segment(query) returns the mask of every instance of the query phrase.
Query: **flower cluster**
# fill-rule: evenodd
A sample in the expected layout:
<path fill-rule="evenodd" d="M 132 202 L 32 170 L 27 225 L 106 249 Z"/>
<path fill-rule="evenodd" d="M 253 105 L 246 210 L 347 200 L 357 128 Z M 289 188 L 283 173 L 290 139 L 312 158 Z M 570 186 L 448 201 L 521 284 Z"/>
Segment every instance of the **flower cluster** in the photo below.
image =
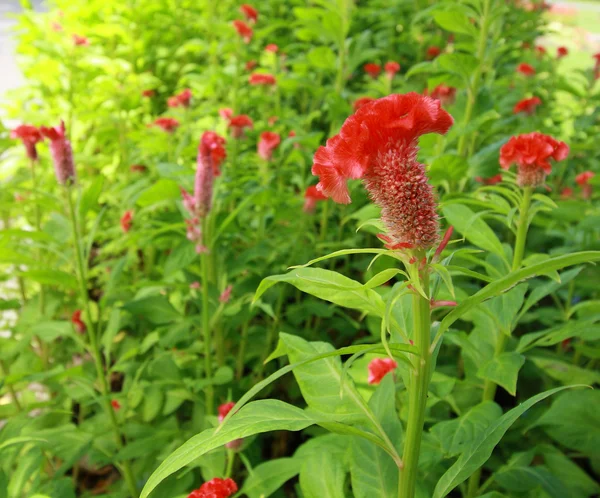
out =
<path fill-rule="evenodd" d="M 43 136 L 38 128 L 32 125 L 23 124 L 12 130 L 10 136 L 14 139 L 20 139 L 25 147 L 27 156 L 30 160 L 35 161 L 38 159 L 38 154 L 36 146 L 37 143 L 43 140 Z"/>
<path fill-rule="evenodd" d="M 529 77 L 533 77 L 536 73 L 535 68 L 529 64 L 525 63 L 520 63 L 517 67 L 517 72 L 518 72 L 524 76 Z"/>
<path fill-rule="evenodd" d="M 266 131 L 261 133 L 259 141 L 257 145 L 257 151 L 260 157 L 268 162 L 272 157 L 273 151 L 278 147 L 281 141 L 281 138 L 279 134 L 274 132 Z"/>
<path fill-rule="evenodd" d="M 231 116 L 228 120 L 228 126 L 231 130 L 232 137 L 237 139 L 244 137 L 244 131 L 246 128 L 253 129 L 253 121 L 248 115 L 242 114 L 244 115 Z"/>
<path fill-rule="evenodd" d="M 241 20 L 234 20 L 232 23 L 234 28 L 242 39 L 246 44 L 250 43 L 253 35 L 253 29 L 247 24 Z"/>
<path fill-rule="evenodd" d="M 178 128 L 180 124 L 178 120 L 168 117 L 161 117 L 154 120 L 153 126 L 159 127 L 164 131 L 168 133 L 172 133 Z"/>
<path fill-rule="evenodd" d="M 304 195 L 304 199 L 305 199 L 303 208 L 304 212 L 311 214 L 315 212 L 317 202 L 328 198 L 318 189 L 316 185 L 314 185 L 307 188 Z"/>
<path fill-rule="evenodd" d="M 43 136 L 50 139 L 50 148 L 57 181 L 64 186 L 70 182 L 74 182 L 76 178 L 71 142 L 67 139 L 64 121 L 61 121 L 60 125 L 56 127 L 41 127 L 40 130 Z"/>
<path fill-rule="evenodd" d="M 266 73 L 252 73 L 249 78 L 249 84 L 256 86 L 271 86 L 276 84 L 276 79 L 273 75 Z"/>
<path fill-rule="evenodd" d="M 190 493 L 187 498 L 227 498 L 237 492 L 238 488 L 235 482 L 229 478 L 224 479 L 218 478 L 213 478 L 213 479 L 205 483 L 199 488 Z"/>
<path fill-rule="evenodd" d="M 168 106 L 173 108 L 176 107 L 182 107 L 187 108 L 190 106 L 192 95 L 191 89 L 186 89 L 174 96 L 169 98 L 167 102 Z"/>

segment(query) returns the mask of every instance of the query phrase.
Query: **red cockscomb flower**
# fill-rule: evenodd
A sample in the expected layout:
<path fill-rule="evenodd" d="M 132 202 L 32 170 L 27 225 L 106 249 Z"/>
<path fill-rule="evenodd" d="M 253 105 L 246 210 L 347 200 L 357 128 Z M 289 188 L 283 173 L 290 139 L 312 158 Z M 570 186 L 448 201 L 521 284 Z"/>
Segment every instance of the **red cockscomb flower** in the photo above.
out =
<path fill-rule="evenodd" d="M 426 57 L 429 59 L 433 59 L 439 56 L 442 52 L 440 48 L 436 46 L 432 46 L 427 49 L 426 53 Z"/>
<path fill-rule="evenodd" d="M 205 483 L 199 488 L 190 493 L 187 498 L 228 498 L 232 495 L 237 492 L 238 488 L 235 482 L 229 478 L 224 479 L 218 478 L 213 478 L 213 479 Z"/>
<path fill-rule="evenodd" d="M 541 99 L 537 97 L 531 97 L 533 98 L 528 98 L 520 100 L 513 108 L 513 113 L 517 114 L 522 112 L 531 115 L 535 112 L 537 106 L 541 105 L 542 103 Z"/>
<path fill-rule="evenodd" d="M 363 106 L 375 101 L 376 99 L 369 97 L 361 97 L 354 101 L 353 106 L 354 111 L 356 112 L 357 110 Z"/>
<path fill-rule="evenodd" d="M 393 360 L 389 358 L 376 358 L 369 363 L 368 368 L 368 383 L 372 385 L 375 384 L 375 385 L 379 384 L 386 374 L 393 371 L 397 368 L 397 363 Z"/>
<path fill-rule="evenodd" d="M 318 148 L 313 160 L 312 174 L 319 176 L 318 189 L 337 203 L 347 203 L 351 201 L 346 183 L 348 179 L 362 178 L 374 202 L 382 207 L 382 219 L 388 230 L 389 248 L 412 247 L 425 249 L 433 246 L 437 240 L 439 226 L 433 190 L 427 179 L 424 166 L 416 161 L 418 137 L 427 133 L 446 133 L 453 123 L 453 118 L 442 108 L 438 100 L 412 92 L 404 95 L 394 94 L 362 107 L 345 121 L 339 134 L 329 139 L 326 146 Z"/>
<path fill-rule="evenodd" d="M 194 206 L 195 212 L 199 217 L 203 217 L 210 211 L 212 200 L 212 190 L 213 178 L 220 175 L 220 165 L 226 157 L 226 152 L 224 147 L 225 139 L 212 131 L 208 131 L 203 134 L 198 148 L 197 165 L 194 188 Z"/>
<path fill-rule="evenodd" d="M 251 27 L 243 21 L 239 20 L 234 20 L 232 23 L 234 27 L 240 36 L 246 44 L 250 43 L 253 35 L 253 31 Z"/>
<path fill-rule="evenodd" d="M 118 400 L 113 399 L 112 401 L 111 399 L 111 405 L 112 407 L 115 411 L 120 409 L 121 407 L 121 405 Z"/>
<path fill-rule="evenodd" d="M 278 51 L 278 46 L 275 44 L 269 44 L 265 47 L 265 51 L 273 53 L 277 53 Z"/>
<path fill-rule="evenodd" d="M 274 132 L 266 131 L 260 134 L 260 139 L 257 145 L 257 151 L 260 157 L 265 160 L 269 161 L 271 159 L 274 149 L 278 147 L 281 141 L 281 138 L 279 134 Z"/>
<path fill-rule="evenodd" d="M 303 208 L 304 212 L 311 214 L 315 212 L 317 202 L 322 200 L 326 200 L 328 198 L 320 191 L 319 191 L 316 185 L 312 185 L 314 186 L 309 186 L 305 192 L 304 197 L 305 200 Z"/>
<path fill-rule="evenodd" d="M 255 8 L 248 4 L 245 4 L 241 5 L 240 10 L 247 20 L 254 23 L 257 22 L 258 16 L 258 12 Z"/>
<path fill-rule="evenodd" d="M 363 66 L 364 71 L 368 74 L 373 78 L 377 78 L 381 71 L 381 67 L 379 64 L 373 63 L 368 63 Z"/>
<path fill-rule="evenodd" d="M 167 117 L 162 117 L 156 119 L 153 124 L 154 126 L 158 126 L 164 131 L 168 133 L 173 133 L 180 125 L 179 121 L 173 118 Z"/>
<path fill-rule="evenodd" d="M 74 182 L 76 178 L 72 149 L 70 141 L 66 137 L 64 121 L 61 121 L 61 125 L 54 127 L 41 127 L 40 130 L 43 136 L 50 139 L 50 148 L 56 177 L 58 182 L 63 185 L 70 181 Z"/>
<path fill-rule="evenodd" d="M 130 166 L 130 171 L 133 172 L 139 173 L 143 173 L 147 171 L 147 167 L 145 165 L 139 164 L 135 164 Z"/>
<path fill-rule="evenodd" d="M 596 68 L 600 67 L 600 52 L 595 54 L 594 53 L 593 57 L 595 60 L 595 66 Z"/>
<path fill-rule="evenodd" d="M 384 69 L 388 77 L 388 78 L 392 79 L 395 75 L 398 71 L 399 72 L 401 67 L 399 63 L 393 61 L 389 61 L 384 65 Z"/>
<path fill-rule="evenodd" d="M 567 56 L 568 54 L 569 53 L 567 48 L 563 46 L 561 46 L 557 48 L 557 58 L 561 58 Z"/>
<path fill-rule="evenodd" d="M 589 184 L 590 179 L 594 177 L 596 173 L 589 171 L 585 171 L 575 177 L 575 181 L 582 189 L 582 197 L 585 199 L 589 199 L 592 195 L 592 189 L 593 191 L 592 185 Z"/>
<path fill-rule="evenodd" d="M 267 121 L 269 126 L 273 126 L 279 119 L 279 117 L 277 116 L 270 116 Z"/>
<path fill-rule="evenodd" d="M 503 169 L 508 169 L 513 164 L 517 164 L 517 183 L 521 186 L 538 186 L 543 184 L 546 177 L 551 171 L 550 159 L 557 161 L 563 160 L 568 156 L 569 148 L 564 142 L 560 142 L 551 137 L 538 132 L 535 132 L 512 137 L 501 149 L 499 162 Z"/>
<path fill-rule="evenodd" d="M 9 136 L 13 139 L 20 139 L 25 147 L 27 156 L 30 160 L 35 161 L 38 159 L 38 155 L 36 145 L 39 142 L 43 140 L 42 134 L 38 128 L 32 125 L 23 124 L 12 130 Z"/>
<path fill-rule="evenodd" d="M 247 115 L 238 115 L 236 116 L 232 116 L 229 120 L 228 127 L 231 128 L 233 138 L 240 138 L 244 136 L 244 129 L 247 128 L 253 129 L 253 120 Z"/>
<path fill-rule="evenodd" d="M 440 100 L 443 106 L 450 105 L 454 103 L 456 96 L 457 89 L 443 84 L 440 84 L 434 88 L 431 92 L 430 97 Z M 425 96 L 429 93 L 425 92 Z"/>
<path fill-rule="evenodd" d="M 219 302 L 222 303 L 228 303 L 231 297 L 233 286 L 229 284 L 222 292 L 219 297 Z"/>
<path fill-rule="evenodd" d="M 247 71 L 251 71 L 255 68 L 257 67 L 258 63 L 254 60 L 250 60 L 245 63 L 245 68 Z"/>
<path fill-rule="evenodd" d="M 273 75 L 265 73 L 252 73 L 249 78 L 249 84 L 254 85 L 259 85 L 268 86 L 276 84 L 276 79 Z"/>
<path fill-rule="evenodd" d="M 502 182 L 502 174 L 498 174 L 496 175 L 488 178 L 478 177 L 475 178 L 476 181 L 485 185 L 494 185 L 498 183 Z"/>
<path fill-rule="evenodd" d="M 520 63 L 517 67 L 516 71 L 527 77 L 531 77 L 535 75 L 536 71 L 534 67 L 529 64 L 525 63 Z"/>
<path fill-rule="evenodd" d="M 168 99 L 168 107 L 182 107 L 189 108 L 192 96 L 192 93 L 190 89 L 186 89 L 178 94 Z"/>
<path fill-rule="evenodd" d="M 233 110 L 230 108 L 222 108 L 218 110 L 220 117 L 224 119 L 225 120 L 229 121 L 229 120 L 233 115 Z"/>
<path fill-rule="evenodd" d="M 79 46 L 89 46 L 89 41 L 85 36 L 81 36 L 73 33 L 72 37 L 74 45 Z"/>
<path fill-rule="evenodd" d="M 122 216 L 120 220 L 120 224 L 123 231 L 123 232 L 128 233 L 132 226 L 133 214 L 135 213 L 131 210 L 127 210 Z"/>
<path fill-rule="evenodd" d="M 75 310 L 72 315 L 71 317 L 71 321 L 75 329 L 78 333 L 83 334 L 86 330 L 87 328 L 85 324 L 81 319 L 82 310 Z"/>

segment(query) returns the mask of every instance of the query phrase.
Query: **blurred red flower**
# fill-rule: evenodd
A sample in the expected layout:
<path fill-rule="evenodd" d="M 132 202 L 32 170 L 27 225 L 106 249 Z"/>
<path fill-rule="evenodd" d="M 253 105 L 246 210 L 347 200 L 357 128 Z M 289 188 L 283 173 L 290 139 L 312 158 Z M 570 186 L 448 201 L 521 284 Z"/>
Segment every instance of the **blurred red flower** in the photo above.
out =
<path fill-rule="evenodd" d="M 74 311 L 71 317 L 71 321 L 74 326 L 76 331 L 81 334 L 85 332 L 87 328 L 85 324 L 81 319 L 81 317 L 82 311 L 79 309 Z"/>
<path fill-rule="evenodd" d="M 258 12 L 255 8 L 248 4 L 245 4 L 241 5 L 240 10 L 247 20 L 251 22 L 257 22 L 258 16 Z"/>
<path fill-rule="evenodd" d="M 73 33 L 72 37 L 74 45 L 79 46 L 89 46 L 89 41 L 85 36 L 81 36 Z"/>
<path fill-rule="evenodd" d="M 253 35 L 253 31 L 251 27 L 243 21 L 239 20 L 234 20 L 232 23 L 234 27 L 240 36 L 246 44 L 250 43 Z"/>
<path fill-rule="evenodd" d="M 563 46 L 561 46 L 557 48 L 557 58 L 561 58 L 567 56 L 568 54 L 569 53 L 567 48 Z"/>
<path fill-rule="evenodd" d="M 480 177 L 475 177 L 476 181 L 485 185 L 494 185 L 498 183 L 502 182 L 502 174 L 497 174 L 497 175 L 490 177 L 486 178 Z"/>
<path fill-rule="evenodd" d="M 591 198 L 593 189 L 592 185 L 589 184 L 589 182 L 595 175 L 595 173 L 591 171 L 585 171 L 575 177 L 575 181 L 582 189 L 582 195 L 585 200 Z"/>
<path fill-rule="evenodd" d="M 120 220 L 120 224 L 123 231 L 123 232 L 128 233 L 132 226 L 133 214 L 135 213 L 131 210 L 127 210 L 122 216 Z"/>
<path fill-rule="evenodd" d="M 247 115 L 238 115 L 236 116 L 232 116 L 229 120 L 228 127 L 231 128 L 233 138 L 240 138 L 244 136 L 244 129 L 247 128 L 253 129 L 253 120 Z"/>
<path fill-rule="evenodd" d="M 546 54 L 547 51 L 546 51 L 545 47 L 541 46 L 536 46 L 535 49 L 537 53 L 540 57 Z"/>
<path fill-rule="evenodd" d="M 525 76 L 530 77 L 535 75 L 536 73 L 535 69 L 530 64 L 524 63 L 520 63 L 517 67 L 517 72 L 518 72 Z"/>
<path fill-rule="evenodd" d="M 400 71 L 401 67 L 399 63 L 393 61 L 389 61 L 384 65 L 384 69 L 387 75 L 390 79 L 392 79 L 396 73 Z"/>
<path fill-rule="evenodd" d="M 375 384 L 375 385 L 379 384 L 386 374 L 393 371 L 397 368 L 397 363 L 390 358 L 376 358 L 371 361 L 368 366 L 368 383 L 372 385 Z"/>
<path fill-rule="evenodd" d="M 426 57 L 429 59 L 433 59 L 437 57 L 441 54 L 442 50 L 437 46 L 431 46 L 427 49 L 426 53 Z"/>
<path fill-rule="evenodd" d="M 311 214 L 315 212 L 317 202 L 322 200 L 326 200 L 328 198 L 320 191 L 319 191 L 316 185 L 308 187 L 305 192 L 304 197 L 305 200 L 303 208 L 304 212 Z"/>
<path fill-rule="evenodd" d="M 267 86 L 276 84 L 276 79 L 273 75 L 265 73 L 252 73 L 249 78 L 249 83 L 252 85 L 263 85 Z"/>
<path fill-rule="evenodd" d="M 142 96 L 148 98 L 153 97 L 156 93 L 157 92 L 153 89 L 142 90 Z"/>
<path fill-rule="evenodd" d="M 50 148 L 56 177 L 58 182 L 63 185 L 70 181 L 74 182 L 76 178 L 71 142 L 67 139 L 64 121 L 61 121 L 61 125 L 54 127 L 46 127 L 42 126 L 40 130 L 43 136 L 50 139 Z"/>
<path fill-rule="evenodd" d="M 233 115 L 233 110 L 230 108 L 222 108 L 218 110 L 219 114 L 223 119 L 228 121 Z"/>
<path fill-rule="evenodd" d="M 277 53 L 278 49 L 278 46 L 275 44 L 269 44 L 265 47 L 265 51 L 273 53 Z"/>
<path fill-rule="evenodd" d="M 533 97 L 520 100 L 514 107 L 513 110 L 514 115 L 522 112 L 531 115 L 535 112 L 537 106 L 541 105 L 542 103 L 541 99 L 535 96 Z"/>
<path fill-rule="evenodd" d="M 122 407 L 121 406 L 118 400 L 113 399 L 112 401 L 111 399 L 111 405 L 114 410 L 118 410 Z"/>
<path fill-rule="evenodd" d="M 233 408 L 235 406 L 235 402 L 228 402 L 224 404 L 221 404 L 218 408 L 218 419 L 220 423 L 221 423 Z"/>
<path fill-rule="evenodd" d="M 255 68 L 257 67 L 258 63 L 254 60 L 250 60 L 245 63 L 245 68 L 247 71 L 251 71 Z"/>
<path fill-rule="evenodd" d="M 564 187 L 566 188 L 563 188 L 560 195 L 561 199 L 568 199 L 572 197 L 573 195 L 573 189 L 569 187 Z"/>
<path fill-rule="evenodd" d="M 229 284 L 222 292 L 219 297 L 219 302 L 222 303 L 228 303 L 231 297 L 233 286 Z"/>
<path fill-rule="evenodd" d="M 178 94 L 168 99 L 168 107 L 182 107 L 189 108 L 192 96 L 192 93 L 190 89 L 186 89 Z"/>
<path fill-rule="evenodd" d="M 274 149 L 278 147 L 281 141 L 281 138 L 279 134 L 274 132 L 266 131 L 260 134 L 260 139 L 257 145 L 257 151 L 260 157 L 265 160 L 271 160 Z"/>
<path fill-rule="evenodd" d="M 130 171 L 132 172 L 143 173 L 147 171 L 147 167 L 145 165 L 139 164 L 135 164 L 130 166 Z"/>
<path fill-rule="evenodd" d="M 180 125 L 179 121 L 173 118 L 167 117 L 162 117 L 156 119 L 153 124 L 154 126 L 158 126 L 164 131 L 168 133 L 173 133 Z"/>
<path fill-rule="evenodd" d="M 373 63 L 368 63 L 363 66 L 364 71 L 368 74 L 373 78 L 377 78 L 381 71 L 381 67 L 379 64 Z"/>
<path fill-rule="evenodd" d="M 218 478 L 213 478 L 213 479 L 205 483 L 199 488 L 190 493 L 187 498 L 228 498 L 232 495 L 237 492 L 238 488 L 235 482 L 229 478 L 224 479 Z"/>
<path fill-rule="evenodd" d="M 432 90 L 430 95 L 432 98 L 440 100 L 441 104 L 445 106 L 448 105 L 452 105 L 455 101 L 457 89 L 443 84 L 440 84 Z M 428 95 L 427 88 L 423 95 Z"/>
<path fill-rule="evenodd" d="M 39 142 L 43 140 L 43 136 L 38 128 L 32 125 L 23 124 L 12 130 L 9 136 L 13 139 L 20 139 L 24 146 L 25 147 L 27 156 L 30 160 L 35 161 L 38 159 L 38 155 L 36 145 Z"/>

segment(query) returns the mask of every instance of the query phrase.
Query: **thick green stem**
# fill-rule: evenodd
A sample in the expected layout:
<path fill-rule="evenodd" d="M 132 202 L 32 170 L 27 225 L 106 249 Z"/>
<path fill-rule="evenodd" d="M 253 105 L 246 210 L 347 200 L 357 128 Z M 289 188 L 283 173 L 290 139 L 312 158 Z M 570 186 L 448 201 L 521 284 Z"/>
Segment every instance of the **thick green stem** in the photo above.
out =
<path fill-rule="evenodd" d="M 399 487 L 399 498 L 414 498 L 415 492 L 421 442 L 424 425 L 431 364 L 430 339 L 430 301 L 416 292 L 413 295 L 412 311 L 413 315 L 413 341 L 419 352 L 412 360 L 413 367 L 410 374 L 409 389 L 409 399 L 407 429 L 403 456 L 404 468 L 401 473 Z M 421 284 L 426 294 L 428 293 L 428 277 L 426 268 L 421 274 Z"/>
<path fill-rule="evenodd" d="M 202 278 L 202 323 L 204 347 L 204 355 L 205 375 L 208 380 L 212 380 L 212 336 L 210 327 L 209 288 L 209 278 L 208 274 L 209 258 L 209 254 L 205 251 L 201 256 Z M 210 382 L 206 387 L 205 393 L 206 399 L 206 415 L 214 414 L 214 391 L 213 386 Z"/>
<path fill-rule="evenodd" d="M 120 450 L 124 445 L 124 440 L 116 416 L 109 399 L 110 390 L 107 378 L 105 374 L 98 342 L 98 336 L 92 316 L 87 288 L 87 274 L 81 247 L 82 243 L 73 200 L 71 186 L 67 186 L 65 190 L 71 224 L 76 260 L 76 270 L 80 296 L 86 315 L 88 337 L 102 396 L 102 405 L 110 421 L 114 434 L 117 446 Z M 134 476 L 128 461 L 124 461 L 118 466 L 126 482 L 130 495 L 135 498 L 138 494 Z"/>

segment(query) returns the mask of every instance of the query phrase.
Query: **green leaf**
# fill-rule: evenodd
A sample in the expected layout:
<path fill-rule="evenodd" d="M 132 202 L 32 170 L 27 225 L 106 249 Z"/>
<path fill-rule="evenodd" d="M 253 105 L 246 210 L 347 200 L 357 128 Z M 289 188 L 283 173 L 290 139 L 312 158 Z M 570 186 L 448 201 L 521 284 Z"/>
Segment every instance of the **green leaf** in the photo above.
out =
<path fill-rule="evenodd" d="M 266 498 L 272 494 L 286 482 L 296 476 L 299 472 L 302 463 L 298 459 L 292 458 L 280 458 L 265 462 L 253 468 L 251 473 L 245 481 L 241 493 L 251 498 Z"/>
<path fill-rule="evenodd" d="M 23 278 L 32 280 L 45 285 L 64 287 L 75 290 L 79 286 L 75 276 L 59 270 L 32 270 L 19 273 Z"/>
<path fill-rule="evenodd" d="M 302 466 L 300 474 L 300 486 L 304 498 L 345 498 L 344 490 L 345 470 L 342 461 L 330 453 L 324 451 L 317 453 L 313 453 L 306 458 Z"/>
<path fill-rule="evenodd" d="M 180 318 L 181 316 L 170 303 L 166 297 L 158 296 L 151 296 L 126 303 L 123 308 L 139 318 L 145 319 L 154 324 L 165 324 L 170 323 Z"/>
<path fill-rule="evenodd" d="M 465 79 L 467 79 L 471 76 L 478 66 L 479 62 L 475 57 L 469 54 L 460 53 L 454 52 L 456 53 L 446 53 L 437 57 L 435 61 L 438 66 L 453 74 L 460 76 Z"/>
<path fill-rule="evenodd" d="M 60 337 L 67 337 L 73 335 L 73 327 L 71 323 L 67 321 L 46 321 L 37 323 L 31 327 L 30 331 L 32 335 L 37 336 L 45 342 L 51 342 Z"/>
<path fill-rule="evenodd" d="M 81 197 L 79 205 L 79 215 L 81 220 L 84 220 L 89 211 L 99 211 L 98 201 L 102 191 L 105 177 L 99 174 L 84 191 Z"/>
<path fill-rule="evenodd" d="M 150 187 L 141 193 L 136 202 L 139 206 L 144 207 L 152 205 L 161 202 L 174 200 L 180 198 L 181 195 L 178 183 L 172 180 L 164 179 L 160 179 Z"/>
<path fill-rule="evenodd" d="M 189 464 L 199 457 L 236 439 L 248 437 L 256 434 L 278 430 L 299 431 L 315 423 L 314 419 L 302 410 L 291 405 L 275 400 L 261 400 L 249 403 L 238 412 L 234 414 L 217 429 L 208 429 L 190 439 L 167 457 L 149 478 L 141 493 L 141 498 L 147 498 L 159 483 L 170 475 Z"/>
<path fill-rule="evenodd" d="M 518 374 L 525 361 L 525 357 L 517 352 L 505 352 L 495 356 L 480 367 L 477 376 L 482 379 L 489 380 L 502 387 L 514 397 L 516 394 L 516 386 L 518 378 Z"/>
<path fill-rule="evenodd" d="M 527 492 L 539 486 L 552 498 L 564 498 L 570 495 L 568 490 L 563 483 L 546 468 L 542 466 L 526 467 L 528 466 L 516 466 L 501 469 L 494 474 L 494 479 L 500 487 L 513 492 Z"/>
<path fill-rule="evenodd" d="M 150 422 L 161 412 L 165 397 L 164 391 L 160 388 L 156 386 L 150 386 L 144 393 L 144 400 L 142 416 L 143 420 L 147 423 Z"/>
<path fill-rule="evenodd" d="M 514 422 L 526 411 L 537 403 L 558 392 L 568 388 L 566 387 L 558 387 L 537 395 L 509 411 L 490 425 L 484 433 L 467 447 L 458 459 L 439 480 L 434 491 L 433 498 L 440 498 L 444 497 L 457 486 L 463 482 L 489 459 L 495 447 Z"/>
<path fill-rule="evenodd" d="M 485 305 L 502 329 L 502 333 L 510 335 L 514 327 L 514 320 L 522 305 L 527 288 L 527 284 L 520 284 L 506 292 L 488 301 Z"/>
<path fill-rule="evenodd" d="M 113 341 L 118 332 L 120 328 L 121 312 L 119 308 L 113 308 L 110 315 L 106 328 L 103 334 L 101 339 L 101 343 L 104 349 L 104 353 L 107 365 L 110 365 L 110 357 Z"/>
<path fill-rule="evenodd" d="M 462 179 L 466 175 L 468 168 L 468 162 L 463 158 L 453 154 L 445 154 L 434 159 L 428 170 L 428 175 L 431 181 L 434 185 L 438 185 L 444 181 L 451 181 L 456 182 Z"/>
<path fill-rule="evenodd" d="M 475 28 L 469 21 L 468 17 L 463 13 L 456 11 L 438 11 L 433 14 L 435 22 L 442 28 L 448 31 L 465 34 L 473 36 L 477 35 L 477 30 Z"/>
<path fill-rule="evenodd" d="M 307 59 L 310 64 L 316 68 L 331 71 L 331 69 L 335 67 L 336 63 L 336 57 L 333 51 L 329 47 L 325 46 L 322 46 L 313 48 L 309 51 L 307 55 Z"/>
<path fill-rule="evenodd" d="M 199 257 L 196 252 L 194 244 L 187 240 L 183 240 L 179 245 L 174 248 L 168 257 L 164 267 L 164 275 L 169 276 L 175 272 L 185 268 L 195 261 L 199 261 Z"/>
<path fill-rule="evenodd" d="M 13 264 L 34 265 L 38 263 L 36 259 L 28 256 L 24 254 L 22 250 L 17 251 L 7 247 L 0 247 L 0 264 Z"/>
<path fill-rule="evenodd" d="M 600 373 L 596 370 L 581 368 L 576 365 L 555 359 L 536 356 L 530 356 L 529 359 L 548 376 L 558 381 L 564 385 L 574 384 L 575 383 L 579 384 L 592 385 L 596 383 L 600 383 Z"/>

